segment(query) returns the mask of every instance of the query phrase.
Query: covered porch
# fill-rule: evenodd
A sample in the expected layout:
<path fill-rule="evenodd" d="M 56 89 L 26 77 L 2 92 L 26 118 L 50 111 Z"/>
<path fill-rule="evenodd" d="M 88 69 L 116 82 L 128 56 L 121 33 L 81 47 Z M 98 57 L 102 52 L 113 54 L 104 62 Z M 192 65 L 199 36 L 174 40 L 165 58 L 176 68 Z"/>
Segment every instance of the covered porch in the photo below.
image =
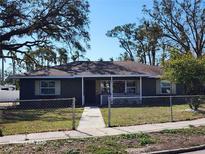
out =
<path fill-rule="evenodd" d="M 82 106 L 100 106 L 107 105 L 108 99 L 108 98 L 117 97 L 123 97 L 127 98 L 132 97 L 137 97 L 139 98 L 136 103 L 141 103 L 142 97 L 142 76 L 135 77 L 131 77 L 111 76 L 109 77 L 83 77 L 81 78 L 82 88 Z"/>

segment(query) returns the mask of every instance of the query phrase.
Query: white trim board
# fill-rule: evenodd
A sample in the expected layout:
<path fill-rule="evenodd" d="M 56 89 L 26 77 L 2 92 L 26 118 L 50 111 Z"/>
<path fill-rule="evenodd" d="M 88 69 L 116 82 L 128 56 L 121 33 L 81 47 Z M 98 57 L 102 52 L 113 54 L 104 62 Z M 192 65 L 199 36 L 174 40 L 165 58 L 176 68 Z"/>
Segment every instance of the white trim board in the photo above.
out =
<path fill-rule="evenodd" d="M 23 79 L 59 79 L 63 78 L 61 79 L 66 78 L 93 78 L 108 77 L 108 78 L 115 77 L 141 77 L 154 78 L 158 78 L 162 77 L 159 75 L 153 76 L 155 75 L 89 75 L 81 76 L 77 75 L 75 76 L 26 76 L 16 77 L 12 77 L 10 78 Z"/>

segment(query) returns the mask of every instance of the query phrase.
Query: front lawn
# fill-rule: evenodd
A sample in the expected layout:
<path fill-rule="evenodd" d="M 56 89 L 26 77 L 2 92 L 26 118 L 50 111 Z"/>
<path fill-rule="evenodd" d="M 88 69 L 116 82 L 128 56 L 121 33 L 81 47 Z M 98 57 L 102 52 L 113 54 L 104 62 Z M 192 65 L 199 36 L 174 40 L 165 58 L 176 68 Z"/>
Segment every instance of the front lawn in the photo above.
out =
<path fill-rule="evenodd" d="M 153 151 L 182 148 L 187 147 L 205 144 L 205 137 L 204 139 L 205 131 L 205 127 L 189 127 L 191 128 L 172 130 L 165 130 L 161 132 L 151 133 L 127 134 L 114 136 L 98 137 L 89 138 L 81 139 L 68 139 L 52 141 L 22 144 L 0 145 L 0 149 L 1 153 L 54 153 L 59 154 L 63 153 L 68 154 L 78 154 L 82 153 L 97 154 L 107 154 L 122 153 L 120 154 L 129 153 L 148 153 Z"/>
<path fill-rule="evenodd" d="M 27 133 L 41 132 L 48 131 L 69 130 L 72 129 L 72 109 L 70 108 L 52 108 L 48 109 L 40 109 L 16 110 L 0 110 L 0 127 L 4 135 L 18 134 Z M 83 108 L 77 108 L 76 111 L 76 126 L 78 126 L 78 123 L 80 119 L 81 115 L 83 111 Z"/>
<path fill-rule="evenodd" d="M 164 107 L 130 107 L 112 108 L 111 111 L 111 125 L 114 126 L 122 126 L 137 125 L 141 124 L 158 123 L 169 122 L 170 120 L 170 108 L 168 107 L 162 106 Z M 204 110 L 200 112 L 196 112 L 186 111 L 190 108 L 189 107 L 188 105 L 174 105 L 173 108 L 173 119 L 174 121 L 191 120 L 205 117 L 205 108 L 204 108 L 200 110 Z M 101 108 L 101 112 L 103 116 L 106 123 L 107 125 L 108 121 L 108 109 L 106 108 Z"/>

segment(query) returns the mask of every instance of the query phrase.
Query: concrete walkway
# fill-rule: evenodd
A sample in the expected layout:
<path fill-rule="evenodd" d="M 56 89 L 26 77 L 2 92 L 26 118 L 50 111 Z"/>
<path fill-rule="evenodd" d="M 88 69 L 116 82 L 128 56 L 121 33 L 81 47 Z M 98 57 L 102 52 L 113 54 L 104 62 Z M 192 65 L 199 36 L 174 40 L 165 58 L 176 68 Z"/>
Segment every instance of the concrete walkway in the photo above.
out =
<path fill-rule="evenodd" d="M 161 131 L 165 129 L 171 129 L 188 128 L 190 125 L 195 126 L 205 126 L 205 118 L 189 121 L 185 121 L 169 123 L 152 124 L 140 125 L 124 127 L 103 128 L 86 128 L 78 130 L 66 131 L 50 132 L 38 133 L 34 133 L 26 135 L 18 135 L 6 136 L 0 137 L 0 144 L 19 143 L 30 143 L 41 141 L 51 140 L 60 139 L 79 138 L 96 137 L 112 135 L 116 135 L 133 133 L 146 132 L 144 133 L 151 132 L 156 132 Z"/>
<path fill-rule="evenodd" d="M 200 150 L 196 151 L 184 153 L 182 154 L 205 154 L 205 150 Z"/>
<path fill-rule="evenodd" d="M 100 110 L 98 107 L 85 107 L 79 123 L 79 125 L 77 129 L 77 130 L 81 130 L 91 128 L 105 128 L 105 124 Z"/>

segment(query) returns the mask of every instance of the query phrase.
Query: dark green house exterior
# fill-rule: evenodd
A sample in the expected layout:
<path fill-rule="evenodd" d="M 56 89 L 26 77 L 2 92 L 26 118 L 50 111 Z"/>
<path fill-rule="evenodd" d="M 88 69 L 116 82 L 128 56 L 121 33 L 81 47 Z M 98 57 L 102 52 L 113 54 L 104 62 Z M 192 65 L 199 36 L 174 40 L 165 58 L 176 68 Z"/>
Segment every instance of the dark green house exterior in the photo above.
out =
<path fill-rule="evenodd" d="M 183 94 L 183 86 L 173 84 L 168 81 L 160 80 L 162 73 L 160 67 L 146 65 L 128 61 L 126 62 L 100 62 L 82 61 L 77 62 L 73 62 L 66 65 L 56 66 L 28 73 L 18 76 L 20 80 L 20 100 L 37 99 L 65 98 L 76 97 L 76 104 L 79 106 L 91 106 L 89 105 L 98 106 L 107 105 L 107 100 L 111 97 L 116 100 L 112 102 L 116 105 L 128 105 L 145 104 L 164 103 L 164 98 L 150 99 L 144 98 L 144 96 L 158 96 L 175 95 L 179 95 Z"/>

